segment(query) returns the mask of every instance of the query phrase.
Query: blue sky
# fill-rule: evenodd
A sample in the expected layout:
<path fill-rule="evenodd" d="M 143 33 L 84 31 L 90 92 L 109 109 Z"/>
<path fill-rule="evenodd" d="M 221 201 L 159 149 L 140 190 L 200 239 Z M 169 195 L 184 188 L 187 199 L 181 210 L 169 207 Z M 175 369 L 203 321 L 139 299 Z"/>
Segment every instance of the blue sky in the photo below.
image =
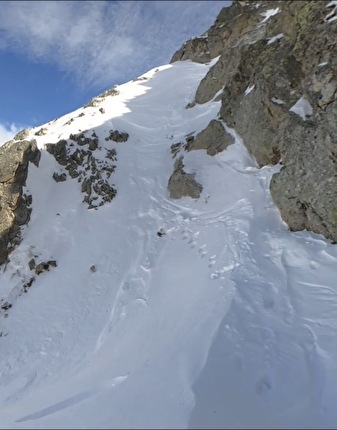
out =
<path fill-rule="evenodd" d="M 230 5 L 230 1 L 62 1 L 0 1 L 0 141 L 7 140 L 16 132 L 24 127 L 40 125 L 76 109 L 101 92 L 113 85 L 126 82 L 157 66 L 168 63 L 174 52 L 189 38 L 204 33 L 213 23 L 221 8 Z"/>

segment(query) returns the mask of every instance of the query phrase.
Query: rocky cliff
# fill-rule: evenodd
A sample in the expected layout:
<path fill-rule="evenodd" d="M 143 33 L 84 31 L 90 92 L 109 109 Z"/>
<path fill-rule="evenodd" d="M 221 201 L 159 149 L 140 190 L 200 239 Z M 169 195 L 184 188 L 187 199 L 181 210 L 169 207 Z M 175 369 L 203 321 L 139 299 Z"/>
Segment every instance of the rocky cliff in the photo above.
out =
<path fill-rule="evenodd" d="M 31 211 L 31 196 L 24 193 L 24 186 L 27 178 L 29 162 L 33 162 L 38 167 L 40 156 L 40 152 L 37 148 L 35 141 L 20 140 L 23 136 L 17 135 L 14 140 L 8 142 L 0 148 L 0 264 L 5 263 L 10 252 L 17 243 L 20 242 L 20 234 L 21 226 L 26 224 L 29 220 Z"/>
<path fill-rule="evenodd" d="M 186 107 L 193 109 L 194 104 L 202 104 L 216 97 L 221 97 L 221 108 L 218 119 L 224 122 L 241 136 L 245 145 L 260 166 L 279 163 L 283 168 L 271 179 L 270 190 L 274 201 L 290 229 L 295 231 L 305 229 L 322 234 L 333 241 L 337 242 L 337 98 L 337 1 L 234 1 L 230 7 L 222 9 L 214 24 L 202 37 L 189 40 L 173 56 L 171 62 L 188 59 L 202 63 L 219 56 L 218 60 L 201 82 L 196 92 L 194 101 Z"/>

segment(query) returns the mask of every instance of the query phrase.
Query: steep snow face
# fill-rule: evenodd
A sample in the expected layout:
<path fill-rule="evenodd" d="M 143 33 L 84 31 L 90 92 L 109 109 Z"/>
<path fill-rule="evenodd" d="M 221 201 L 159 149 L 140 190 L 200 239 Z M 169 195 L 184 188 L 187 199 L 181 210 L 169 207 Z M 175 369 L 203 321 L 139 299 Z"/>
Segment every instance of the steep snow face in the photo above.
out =
<path fill-rule="evenodd" d="M 40 168 L 31 166 L 26 189 L 33 195 L 33 210 L 30 223 L 1 277 L 1 298 L 14 306 L 0 316 L 0 427 L 5 428 L 43 428 L 82 427 L 89 428 L 302 427 L 332 427 L 337 424 L 336 383 L 337 287 L 335 283 L 337 248 L 315 234 L 289 232 L 271 200 L 268 188 L 270 179 L 280 166 L 258 168 L 233 130 L 228 130 L 235 138 L 235 144 L 213 158 L 200 150 L 184 154 L 184 162 L 187 172 L 194 172 L 203 189 L 200 199 L 169 200 L 167 183 L 173 168 L 170 145 L 184 140 L 187 134 L 200 132 L 219 113 L 219 102 L 211 102 L 184 109 L 193 99 L 197 86 L 212 64 L 202 65 L 187 61 L 153 69 L 138 80 L 117 87 L 119 95 L 107 97 L 96 107 L 82 108 L 45 126 L 46 135 L 34 136 L 37 129 L 30 132 L 42 150 Z M 99 139 L 98 155 L 111 148 L 117 151 L 117 169 L 110 178 L 117 190 L 117 197 L 97 210 L 88 210 L 76 178 L 57 183 L 51 176 L 59 167 L 53 157 L 43 147 L 84 130 L 96 133 Z M 21 288 L 33 276 L 27 264 L 34 255 L 37 262 L 56 260 L 57 266 L 39 275 L 26 293 Z M 130 138 L 122 144 L 104 140 L 111 129 L 127 132 Z"/>

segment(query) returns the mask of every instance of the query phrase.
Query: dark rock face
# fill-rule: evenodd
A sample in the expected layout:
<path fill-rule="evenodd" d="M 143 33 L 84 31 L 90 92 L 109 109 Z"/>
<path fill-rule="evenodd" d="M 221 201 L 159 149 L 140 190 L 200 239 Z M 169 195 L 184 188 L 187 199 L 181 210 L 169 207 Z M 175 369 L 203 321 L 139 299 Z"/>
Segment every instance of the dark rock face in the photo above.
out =
<path fill-rule="evenodd" d="M 6 143 L 0 149 L 0 264 L 5 263 L 10 252 L 20 241 L 20 227 L 28 223 L 30 218 L 31 210 L 30 206 L 32 202 L 31 196 L 23 195 L 23 188 L 27 178 L 29 161 L 38 166 L 40 158 L 40 153 L 34 140 L 30 141 L 22 140 L 18 142 L 13 140 Z"/>
<path fill-rule="evenodd" d="M 99 157 L 95 157 L 95 151 L 102 151 L 99 147 L 99 140 L 94 132 L 89 138 L 86 131 L 78 134 L 71 134 L 68 140 L 61 140 L 55 144 L 46 144 L 46 150 L 54 157 L 61 167 L 61 171 L 52 173 L 53 179 L 57 182 L 63 182 L 69 178 L 76 179 L 81 183 L 81 192 L 85 194 L 83 201 L 87 204 L 89 209 L 100 207 L 109 202 L 116 196 L 117 192 L 116 188 L 110 182 L 110 178 L 115 169 L 116 153 L 115 149 L 105 150 L 104 158 Z"/>
<path fill-rule="evenodd" d="M 336 200 L 337 182 L 337 129 L 336 124 L 329 124 L 328 118 L 320 118 L 321 127 L 309 124 L 304 121 L 300 122 L 292 121 L 284 132 L 284 138 L 282 146 L 282 152 L 284 156 L 282 160 L 283 166 L 280 172 L 274 175 L 270 184 L 270 190 L 274 201 L 279 208 L 283 219 L 293 231 L 306 229 L 323 235 L 335 242 L 337 241 L 337 204 Z M 335 102 L 333 108 L 335 119 L 337 114 L 337 107 Z"/>
<path fill-rule="evenodd" d="M 227 133 L 224 127 L 221 122 L 216 120 L 212 120 L 205 129 L 198 134 L 195 138 L 193 137 L 187 140 L 187 142 L 185 146 L 185 150 L 188 151 L 200 149 L 203 149 L 207 151 L 207 154 L 212 156 L 226 149 L 230 144 L 234 143 L 234 139 Z"/>
<path fill-rule="evenodd" d="M 183 157 L 176 160 L 174 166 L 174 170 L 170 178 L 168 183 L 168 187 L 170 194 L 170 198 L 178 199 L 184 196 L 189 196 L 193 198 L 199 198 L 202 191 L 202 187 L 195 179 L 195 173 L 187 173 L 183 170 L 184 166 L 183 161 Z"/>
<path fill-rule="evenodd" d="M 284 220 L 292 230 L 310 230 L 324 235 L 333 241 L 337 242 L 337 122 L 337 51 L 336 47 L 337 33 L 337 5 L 328 1 L 294 1 L 236 1 L 228 8 L 223 8 L 214 24 L 207 33 L 204 48 L 212 58 L 220 55 L 219 59 L 200 83 L 195 96 L 195 103 L 204 103 L 214 99 L 216 93 L 221 93 L 220 119 L 238 132 L 247 148 L 261 166 L 282 163 L 281 171 L 273 176 L 270 185 L 271 194 Z M 183 47 L 171 60 L 194 58 L 197 53 L 182 52 Z M 192 44 L 188 43 L 184 46 L 192 49 Z"/>

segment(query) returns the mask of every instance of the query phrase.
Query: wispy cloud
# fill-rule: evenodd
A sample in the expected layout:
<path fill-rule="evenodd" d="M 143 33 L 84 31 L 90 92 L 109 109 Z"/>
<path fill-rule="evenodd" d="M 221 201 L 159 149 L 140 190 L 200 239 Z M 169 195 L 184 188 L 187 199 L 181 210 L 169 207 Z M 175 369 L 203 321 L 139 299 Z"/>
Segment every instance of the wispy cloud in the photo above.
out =
<path fill-rule="evenodd" d="M 9 125 L 1 124 L 0 122 L 0 146 L 2 145 L 13 138 L 18 132 L 24 128 L 25 127 L 21 127 L 14 124 Z"/>
<path fill-rule="evenodd" d="M 59 69 L 70 74 L 83 84 L 100 87 L 122 82 L 135 77 L 153 67 L 168 62 L 172 55 L 186 39 L 200 34 L 208 29 L 222 7 L 229 5 L 230 1 L 197 1 L 26 1 L 1 1 L 0 28 L 0 49 L 18 52 L 28 56 L 31 60 L 44 62 L 56 65 Z"/>

